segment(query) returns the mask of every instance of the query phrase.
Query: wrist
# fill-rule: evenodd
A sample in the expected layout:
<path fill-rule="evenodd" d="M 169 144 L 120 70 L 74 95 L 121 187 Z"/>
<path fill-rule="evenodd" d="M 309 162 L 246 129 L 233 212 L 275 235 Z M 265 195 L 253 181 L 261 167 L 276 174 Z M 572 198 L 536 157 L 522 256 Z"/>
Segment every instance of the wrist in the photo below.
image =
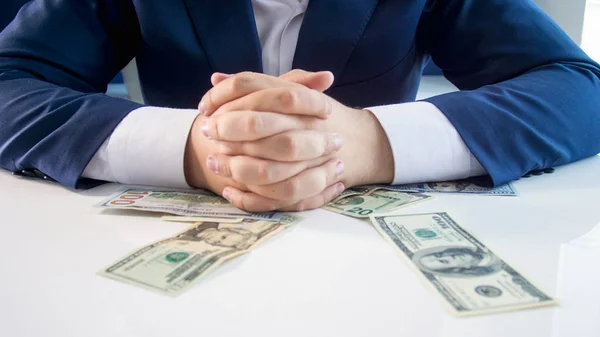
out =
<path fill-rule="evenodd" d="M 372 182 L 368 182 L 371 184 L 375 184 L 379 183 L 384 184 L 391 184 L 394 178 L 394 157 L 392 148 L 386 133 L 384 129 L 376 116 L 369 110 L 364 109 L 363 111 L 367 113 L 372 124 L 373 132 L 375 139 L 373 146 L 373 162 L 375 165 L 372 178 Z"/>
<path fill-rule="evenodd" d="M 363 110 L 353 109 L 354 113 L 353 119 L 358 127 L 352 128 L 354 129 L 351 140 L 354 146 L 348 147 L 348 150 L 352 152 L 350 158 L 355 161 L 356 168 L 353 176 L 348 178 L 347 187 L 360 185 L 377 184 L 388 184 L 392 182 L 394 177 L 394 161 L 392 149 L 385 131 L 377 118 L 371 111 L 364 109 Z"/>
<path fill-rule="evenodd" d="M 187 183 L 191 186 L 197 188 L 207 188 L 208 186 L 202 163 L 206 160 L 207 155 L 202 151 L 207 149 L 203 143 L 207 141 L 203 136 L 201 132 L 201 127 L 204 116 L 198 116 L 195 120 L 189 133 L 186 145 L 184 157 L 184 172 Z"/>

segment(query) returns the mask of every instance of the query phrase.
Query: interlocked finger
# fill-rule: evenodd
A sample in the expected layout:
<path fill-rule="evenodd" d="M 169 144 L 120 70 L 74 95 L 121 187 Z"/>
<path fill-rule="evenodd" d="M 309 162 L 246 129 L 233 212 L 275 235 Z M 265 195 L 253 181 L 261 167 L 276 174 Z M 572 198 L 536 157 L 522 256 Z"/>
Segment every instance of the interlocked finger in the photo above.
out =
<path fill-rule="evenodd" d="M 217 110 L 221 106 L 226 103 L 260 90 L 279 87 L 300 87 L 301 85 L 279 78 L 263 74 L 248 72 L 244 72 L 223 78 L 225 76 L 217 76 L 216 80 L 220 80 L 220 82 L 208 91 L 202 98 L 198 106 L 200 113 L 209 116 Z"/>
<path fill-rule="evenodd" d="M 256 194 L 251 192 L 245 192 L 232 187 L 226 187 L 223 191 L 223 195 L 230 203 L 239 208 L 251 212 L 269 212 L 277 210 L 282 211 L 303 211 L 318 208 L 329 202 L 339 196 L 345 188 L 342 183 L 336 183 L 333 185 L 329 186 L 322 192 L 312 197 L 302 200 L 294 202 L 290 201 L 273 200 Z"/>
<path fill-rule="evenodd" d="M 330 88 L 334 81 L 334 75 L 328 71 L 312 72 L 299 69 L 295 69 L 278 77 L 281 79 L 300 84 L 306 87 L 322 92 Z M 211 77 L 211 82 L 213 86 L 215 86 L 224 80 L 236 75 L 231 74 L 227 74 L 216 72 Z"/>
<path fill-rule="evenodd" d="M 228 141 L 252 141 L 279 134 L 286 131 L 297 129 L 305 129 L 311 125 L 310 117 L 296 116 L 270 112 L 248 111 L 240 111 L 240 112 L 215 115 L 205 119 L 202 125 L 202 131 L 207 138 L 215 140 Z"/>
<path fill-rule="evenodd" d="M 312 89 L 316 90 L 320 92 L 324 92 L 331 87 L 334 81 L 334 74 L 328 71 L 311 72 L 299 69 L 295 69 L 278 77 L 283 79 L 300 84 Z"/>
<path fill-rule="evenodd" d="M 286 114 L 312 116 L 322 118 L 326 118 L 332 113 L 334 101 L 327 96 L 317 91 L 303 87 L 280 87 L 257 91 L 227 103 L 218 108 L 214 115 L 234 111 L 247 111 L 245 110 L 276 112 Z"/>
<path fill-rule="evenodd" d="M 318 208 L 328 203 L 337 197 L 345 190 L 344 184 L 340 182 L 328 187 L 321 193 L 317 195 L 300 201 L 292 205 L 281 208 L 280 211 L 303 211 Z"/>
<path fill-rule="evenodd" d="M 292 177 L 307 169 L 319 166 L 331 159 L 328 157 L 322 157 L 307 161 L 289 162 L 282 162 L 258 159 L 253 157 L 243 156 L 229 156 L 221 154 L 214 154 L 207 157 L 206 164 L 209 169 L 218 175 L 224 177 L 231 178 L 240 183 L 246 185 L 265 185 L 277 183 L 283 181 Z"/>
<path fill-rule="evenodd" d="M 289 201 L 275 200 L 264 197 L 251 192 L 245 192 L 232 187 L 226 187 L 223 191 L 223 197 L 229 201 L 230 203 L 239 208 L 251 212 L 269 212 L 289 206 L 296 201 Z"/>
<path fill-rule="evenodd" d="M 325 156 L 339 151 L 343 145 L 343 141 L 338 134 L 324 133 L 312 130 L 293 130 L 255 141 L 245 142 L 219 142 L 219 152 L 231 156 L 243 155 L 252 157 L 285 162 L 302 161 Z"/>
<path fill-rule="evenodd" d="M 248 190 L 264 197 L 275 200 L 288 200 L 296 202 L 320 194 L 329 186 L 337 182 L 344 169 L 344 165 L 342 161 L 336 160 L 331 160 L 321 166 L 306 170 L 291 178 L 278 183 L 267 185 L 247 185 Z"/>

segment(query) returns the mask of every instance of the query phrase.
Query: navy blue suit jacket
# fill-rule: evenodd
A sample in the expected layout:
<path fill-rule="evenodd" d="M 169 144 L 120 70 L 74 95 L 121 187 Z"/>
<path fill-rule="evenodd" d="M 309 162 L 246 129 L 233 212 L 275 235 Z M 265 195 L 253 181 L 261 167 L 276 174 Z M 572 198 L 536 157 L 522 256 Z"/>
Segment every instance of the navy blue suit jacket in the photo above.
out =
<path fill-rule="evenodd" d="M 600 68 L 546 15 L 531 0 L 311 0 L 300 32 L 293 67 L 309 70 L 331 70 L 337 79 L 328 94 L 346 105 L 363 107 L 413 101 L 418 88 L 423 64 L 431 57 L 444 73 L 462 91 L 427 99 L 441 110 L 456 128 L 470 149 L 489 173 L 493 184 L 505 183 L 533 170 L 568 163 L 600 152 Z M 211 87 L 209 79 L 213 72 L 261 71 L 261 51 L 250 0 L 36 0 L 25 5 L 16 18 L 0 35 L 0 166 L 10 170 L 37 169 L 69 187 L 77 187 L 82 172 L 98 148 L 125 116 L 141 105 L 104 95 L 107 83 L 135 56 L 147 105 L 195 109 L 200 98 Z"/>

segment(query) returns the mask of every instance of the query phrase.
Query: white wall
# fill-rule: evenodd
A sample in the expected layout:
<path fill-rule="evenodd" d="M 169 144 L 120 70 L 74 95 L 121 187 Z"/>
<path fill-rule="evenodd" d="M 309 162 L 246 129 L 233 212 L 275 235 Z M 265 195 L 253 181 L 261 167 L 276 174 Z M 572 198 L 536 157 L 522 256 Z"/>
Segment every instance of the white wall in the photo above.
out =
<path fill-rule="evenodd" d="M 587 3 L 584 24 L 582 43 L 582 47 L 585 52 L 596 61 L 600 63 L 600 0 L 588 0 Z"/>
<path fill-rule="evenodd" d="M 579 44 L 581 44 L 582 33 L 583 27 L 583 23 L 586 0 L 535 0 L 535 2 L 559 24 L 571 37 L 575 41 Z"/>

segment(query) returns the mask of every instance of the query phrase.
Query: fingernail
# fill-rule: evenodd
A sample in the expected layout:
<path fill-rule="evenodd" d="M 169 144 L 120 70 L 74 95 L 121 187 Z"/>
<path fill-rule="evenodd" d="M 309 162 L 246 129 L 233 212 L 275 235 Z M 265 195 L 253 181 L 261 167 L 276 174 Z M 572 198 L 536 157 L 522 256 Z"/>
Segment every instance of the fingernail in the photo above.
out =
<path fill-rule="evenodd" d="M 230 189 L 229 188 L 225 188 L 222 193 L 223 197 L 230 202 L 231 202 L 231 197 L 232 193 Z"/>
<path fill-rule="evenodd" d="M 336 172 L 337 176 L 339 176 L 343 173 L 344 169 L 344 163 L 342 161 L 338 161 L 336 165 Z"/>
<path fill-rule="evenodd" d="M 199 113 L 200 115 L 204 115 L 206 114 L 206 110 L 205 105 L 203 102 L 200 102 L 198 107 Z"/>
<path fill-rule="evenodd" d="M 333 134 L 331 139 L 333 146 L 333 152 L 336 152 L 340 150 L 343 144 L 343 142 L 341 138 L 338 134 Z"/>
<path fill-rule="evenodd" d="M 210 155 L 207 158 L 206 163 L 207 167 L 216 174 L 218 175 L 219 174 L 218 167 L 218 162 L 216 158 L 214 156 Z"/>
<path fill-rule="evenodd" d="M 212 139 L 209 129 L 208 120 L 204 120 L 202 123 L 201 129 L 203 133 L 208 139 Z"/>
<path fill-rule="evenodd" d="M 345 189 L 345 187 L 343 183 L 337 183 L 335 186 L 335 193 L 336 197 L 340 195 Z"/>

